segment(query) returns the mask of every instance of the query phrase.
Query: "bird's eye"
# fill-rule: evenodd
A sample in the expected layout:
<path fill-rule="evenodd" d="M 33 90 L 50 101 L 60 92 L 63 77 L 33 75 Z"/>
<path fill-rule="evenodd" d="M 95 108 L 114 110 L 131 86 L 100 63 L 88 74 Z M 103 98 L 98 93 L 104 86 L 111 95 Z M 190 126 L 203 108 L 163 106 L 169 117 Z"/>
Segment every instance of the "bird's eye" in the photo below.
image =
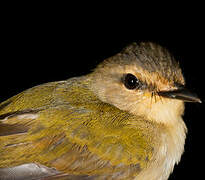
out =
<path fill-rule="evenodd" d="M 138 79 L 132 74 L 129 73 L 124 75 L 123 82 L 126 88 L 131 90 L 134 89 L 138 88 L 140 85 L 140 83 Z"/>

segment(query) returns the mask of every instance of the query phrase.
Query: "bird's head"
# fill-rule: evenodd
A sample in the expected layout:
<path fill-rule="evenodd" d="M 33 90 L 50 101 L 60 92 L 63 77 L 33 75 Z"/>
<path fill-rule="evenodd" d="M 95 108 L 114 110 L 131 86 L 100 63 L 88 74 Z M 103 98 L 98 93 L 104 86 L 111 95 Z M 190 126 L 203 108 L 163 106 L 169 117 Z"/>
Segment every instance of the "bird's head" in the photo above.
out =
<path fill-rule="evenodd" d="M 136 115 L 143 116 L 147 119 L 164 123 L 168 123 L 181 116 L 184 110 L 184 101 L 196 102 L 200 102 L 200 99 L 194 94 L 185 89 L 185 81 L 179 65 L 167 50 L 159 45 L 152 43 L 142 43 L 138 44 L 134 43 L 123 49 L 123 51 L 99 64 L 92 74 L 92 88 L 100 100 L 106 103 L 113 105 L 118 108 L 129 112 Z"/>

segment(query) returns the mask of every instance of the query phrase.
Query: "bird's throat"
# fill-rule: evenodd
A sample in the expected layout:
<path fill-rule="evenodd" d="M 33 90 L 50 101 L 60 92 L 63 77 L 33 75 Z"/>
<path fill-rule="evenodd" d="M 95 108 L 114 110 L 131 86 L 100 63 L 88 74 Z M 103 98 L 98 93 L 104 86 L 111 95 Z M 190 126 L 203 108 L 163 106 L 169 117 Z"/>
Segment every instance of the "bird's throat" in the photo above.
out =
<path fill-rule="evenodd" d="M 162 100 L 155 102 L 151 103 L 147 102 L 141 103 L 136 107 L 134 114 L 136 114 L 144 117 L 148 120 L 162 124 L 163 124 L 166 126 L 172 126 L 179 121 L 184 112 L 184 104 L 183 102 L 179 100 L 175 100 L 163 98 Z"/>

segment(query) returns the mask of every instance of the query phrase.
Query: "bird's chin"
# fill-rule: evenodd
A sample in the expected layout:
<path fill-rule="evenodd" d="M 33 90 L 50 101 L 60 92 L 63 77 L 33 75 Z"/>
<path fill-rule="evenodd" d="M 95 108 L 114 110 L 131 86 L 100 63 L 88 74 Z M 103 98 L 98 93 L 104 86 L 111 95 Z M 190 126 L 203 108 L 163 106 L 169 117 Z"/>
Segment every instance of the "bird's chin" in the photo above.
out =
<path fill-rule="evenodd" d="M 161 97 L 159 98 L 153 99 L 152 102 L 149 100 L 145 100 L 141 102 L 136 104 L 130 112 L 138 116 L 141 116 L 147 119 L 147 120 L 154 121 L 161 123 L 172 123 L 183 115 L 184 111 L 184 102 L 180 100 L 172 99 L 170 99 Z"/>

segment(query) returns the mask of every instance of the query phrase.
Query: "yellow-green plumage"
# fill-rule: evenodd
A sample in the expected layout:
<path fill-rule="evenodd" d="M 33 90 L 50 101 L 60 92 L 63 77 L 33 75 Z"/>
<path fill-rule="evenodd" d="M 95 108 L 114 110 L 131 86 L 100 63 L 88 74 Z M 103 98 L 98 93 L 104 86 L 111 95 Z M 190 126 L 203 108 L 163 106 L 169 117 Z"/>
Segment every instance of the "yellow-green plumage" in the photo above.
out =
<path fill-rule="evenodd" d="M 0 104 L 0 180 L 21 179 L 41 179 L 46 176 L 46 180 L 62 179 L 126 179 L 149 180 L 166 180 L 183 153 L 186 134 L 186 127 L 182 118 L 184 107 L 183 101 L 201 102 L 197 96 L 186 91 L 184 79 L 180 67 L 167 50 L 158 45 L 151 43 L 142 43 L 138 46 L 135 42 L 116 55 L 104 61 L 91 73 L 82 77 L 72 78 L 65 81 L 53 82 L 37 86 L 27 90 L 15 96 Z M 66 176 L 59 179 L 59 175 Z"/>
<path fill-rule="evenodd" d="M 0 167 L 14 166 L 19 165 L 24 163 L 35 162 L 51 167 L 57 167 L 58 170 L 68 173 L 77 174 L 87 174 L 110 173 L 126 171 L 127 166 L 136 170 L 132 175 L 137 174 L 140 170 L 144 168 L 152 156 L 154 144 L 155 136 L 146 136 L 151 133 L 155 133 L 155 125 L 144 121 L 124 111 L 118 109 L 111 105 L 106 104 L 100 101 L 89 89 L 89 76 L 86 77 L 76 78 L 66 81 L 49 83 L 35 87 L 25 91 L 1 104 L 1 107 L 8 103 L 0 110 L 0 115 L 16 112 L 16 115 L 10 115 L 4 123 L 8 125 L 14 125 L 17 127 L 25 128 L 26 132 L 12 135 L 0 136 L 0 152 L 1 158 L 0 163 Z M 39 118 L 31 119 L 24 119 L 18 118 L 22 112 L 35 114 Z M 91 158 L 90 162 L 86 163 L 81 160 L 85 156 L 87 162 Z M 75 166 L 72 164 L 76 161 L 78 161 Z M 120 163 L 123 166 L 117 167 Z M 138 126 L 134 126 L 137 122 Z M 2 131 L 0 125 L 0 132 Z"/>

